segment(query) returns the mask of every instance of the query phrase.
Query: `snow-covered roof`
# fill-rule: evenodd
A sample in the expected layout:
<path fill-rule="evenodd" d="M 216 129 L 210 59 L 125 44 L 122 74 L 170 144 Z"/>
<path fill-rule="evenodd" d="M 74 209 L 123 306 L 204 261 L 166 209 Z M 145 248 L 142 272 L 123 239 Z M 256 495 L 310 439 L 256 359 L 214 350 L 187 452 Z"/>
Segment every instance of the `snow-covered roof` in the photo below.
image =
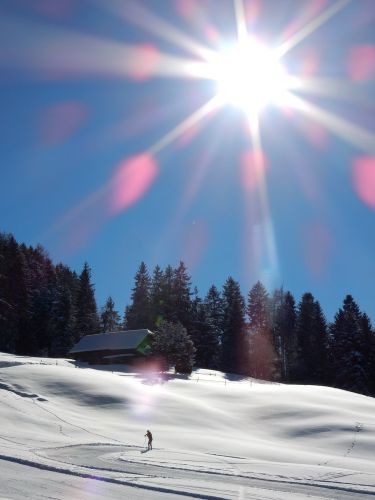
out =
<path fill-rule="evenodd" d="M 93 335 L 88 335 L 81 338 L 78 343 L 74 345 L 70 352 L 72 354 L 81 352 L 85 352 L 109 350 L 136 349 L 147 336 L 153 333 L 147 329 L 140 329 L 138 330 L 132 330 L 97 334 Z"/>

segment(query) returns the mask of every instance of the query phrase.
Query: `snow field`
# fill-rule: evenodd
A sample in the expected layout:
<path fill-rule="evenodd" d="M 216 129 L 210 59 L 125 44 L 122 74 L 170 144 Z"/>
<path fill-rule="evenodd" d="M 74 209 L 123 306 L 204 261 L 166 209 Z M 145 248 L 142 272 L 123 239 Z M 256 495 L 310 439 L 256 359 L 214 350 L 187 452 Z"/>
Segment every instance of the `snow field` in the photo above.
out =
<path fill-rule="evenodd" d="M 11 469 L 2 479 L 2 484 L 15 484 L 10 478 L 16 467 L 26 469 L 25 478 L 34 470 L 36 476 L 43 474 L 53 475 L 62 492 L 61 481 L 70 475 L 73 482 L 108 483 L 108 498 L 120 498 L 126 490 L 134 491 L 134 499 L 143 491 L 143 498 L 158 498 L 161 493 L 199 498 L 294 498 L 302 498 L 315 492 L 315 498 L 354 498 L 369 493 L 375 494 L 375 401 L 370 398 L 331 388 L 274 384 L 245 379 L 229 380 L 221 373 L 198 370 L 189 378 L 174 377 L 164 380 L 151 375 L 129 373 L 116 366 L 98 370 L 83 365 L 78 368 L 70 361 L 32 358 L 0 354 L 0 470 Z M 150 428 L 154 436 L 154 451 L 144 453 L 145 431 Z"/>

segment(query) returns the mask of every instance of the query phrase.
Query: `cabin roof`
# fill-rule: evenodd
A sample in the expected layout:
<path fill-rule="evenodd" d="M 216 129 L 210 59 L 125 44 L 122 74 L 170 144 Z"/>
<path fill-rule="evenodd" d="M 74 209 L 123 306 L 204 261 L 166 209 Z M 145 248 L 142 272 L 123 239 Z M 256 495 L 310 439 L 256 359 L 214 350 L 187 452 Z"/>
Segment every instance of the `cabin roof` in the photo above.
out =
<path fill-rule="evenodd" d="M 152 335 L 151 331 L 147 329 L 140 329 L 138 330 L 133 330 L 113 332 L 104 333 L 92 335 L 87 335 L 81 338 L 78 343 L 74 345 L 69 354 L 81 353 L 83 352 L 104 351 L 129 350 L 136 350 L 138 347 L 147 336 Z"/>

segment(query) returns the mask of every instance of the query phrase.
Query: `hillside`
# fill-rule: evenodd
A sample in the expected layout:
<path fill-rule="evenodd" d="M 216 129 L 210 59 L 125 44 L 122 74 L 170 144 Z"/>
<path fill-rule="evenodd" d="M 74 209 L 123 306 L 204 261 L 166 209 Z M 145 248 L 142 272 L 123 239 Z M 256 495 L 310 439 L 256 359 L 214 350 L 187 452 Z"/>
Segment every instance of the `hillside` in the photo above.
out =
<path fill-rule="evenodd" d="M 161 498 L 289 498 L 369 498 L 375 494 L 375 401 L 371 398 L 331 388 L 308 386 L 290 386 L 225 376 L 221 373 L 204 370 L 195 371 L 190 378 L 169 376 L 163 380 L 149 374 L 129 373 L 117 366 L 96 369 L 61 359 L 55 360 L 0 354 L 0 446 L 2 498 Z M 154 450 L 145 453 L 144 434 L 149 427 L 154 434 Z"/>

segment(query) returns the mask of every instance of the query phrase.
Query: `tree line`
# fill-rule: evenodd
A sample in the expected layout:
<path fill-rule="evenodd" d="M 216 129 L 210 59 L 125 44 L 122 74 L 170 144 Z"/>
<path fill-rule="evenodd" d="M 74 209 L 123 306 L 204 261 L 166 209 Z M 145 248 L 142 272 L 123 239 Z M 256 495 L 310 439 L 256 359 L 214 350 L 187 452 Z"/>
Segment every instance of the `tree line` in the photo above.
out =
<path fill-rule="evenodd" d="M 0 351 L 20 354 L 54 356 L 65 356 L 73 345 L 84 335 L 102 332 L 147 328 L 155 332 L 154 350 L 167 356 L 168 360 L 174 363 L 177 371 L 190 371 L 193 366 L 220 370 L 267 380 L 306 384 L 328 385 L 370 395 L 375 395 L 375 334 L 369 318 L 358 306 L 351 295 L 346 296 L 332 323 L 328 323 L 318 301 L 308 292 L 304 293 L 298 303 L 289 291 L 280 288 L 269 293 L 261 282 L 257 282 L 244 297 L 237 281 L 229 276 L 220 291 L 213 283 L 204 297 L 200 297 L 197 289 L 192 287 L 191 278 L 183 261 L 175 268 L 169 265 L 164 269 L 156 265 L 151 274 L 143 261 L 136 272 L 130 300 L 122 318 L 110 296 L 99 312 L 97 308 L 89 264 L 85 263 L 80 275 L 61 264 L 54 265 L 41 245 L 35 248 L 18 243 L 12 235 L 0 233 Z"/>

